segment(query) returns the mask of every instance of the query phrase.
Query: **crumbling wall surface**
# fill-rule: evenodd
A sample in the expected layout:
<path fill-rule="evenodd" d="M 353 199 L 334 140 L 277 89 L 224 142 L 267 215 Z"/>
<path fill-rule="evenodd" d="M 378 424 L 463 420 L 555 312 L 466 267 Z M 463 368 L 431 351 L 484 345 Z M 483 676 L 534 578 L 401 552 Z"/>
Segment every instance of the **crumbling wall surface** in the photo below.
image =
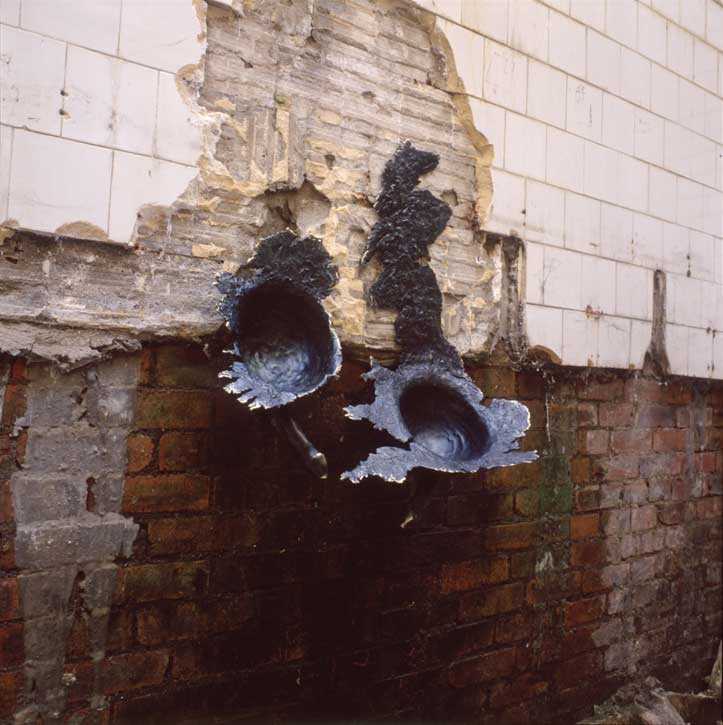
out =
<path fill-rule="evenodd" d="M 4 559 L 2 570 L 12 576 L 3 579 L 3 615 L 23 622 L 3 630 L 4 655 L 8 688 L 5 698 L 13 697 L 16 723 L 59 718 L 65 709 L 66 696 L 78 678 L 64 672 L 65 659 L 73 656 L 75 642 L 81 641 L 91 661 L 80 675 L 88 687 L 89 706 L 103 710 L 103 684 L 115 663 L 104 660 L 111 605 L 119 557 L 128 554 L 139 527 L 131 519 L 120 514 L 126 455 L 126 439 L 132 420 L 138 372 L 138 356 L 118 356 L 111 362 L 66 375 L 46 363 L 30 365 L 26 371 L 18 361 L 10 370 L 10 381 L 5 388 L 4 431 L 11 445 L 4 466 L 3 512 L 13 520 L 13 529 L 2 532 L 12 538 L 12 549 Z M 23 663 L 22 676 L 19 680 L 18 664 Z"/>
<path fill-rule="evenodd" d="M 204 129 L 197 176 L 171 206 L 145 205 L 138 211 L 132 248 L 17 234 L 0 245 L 3 282 L 0 297 L 0 339 L 6 352 L 51 358 L 71 368 L 156 335 L 192 339 L 215 332 L 222 322 L 216 310 L 215 275 L 223 269 L 234 271 L 248 260 L 261 236 L 287 228 L 320 236 L 340 270 L 341 280 L 327 304 L 343 343 L 367 350 L 391 351 L 394 346 L 391 318 L 366 306 L 364 288 L 378 270 L 359 271 L 358 263 L 367 235 L 376 218 L 371 205 L 378 192 L 382 168 L 402 138 L 441 155 L 440 167 L 423 182 L 452 206 L 453 216 L 444 235 L 432 249 L 432 265 L 444 291 L 444 331 L 462 353 L 483 350 L 496 321 L 499 292 L 499 250 L 494 245 L 485 250 L 476 230 L 491 199 L 491 147 L 473 127 L 467 101 L 455 92 L 461 87 L 447 43 L 435 29 L 432 16 L 405 1 L 340 3 L 329 0 L 264 0 L 238 9 L 208 5 L 203 79 L 178 75 L 193 117 Z"/>
<path fill-rule="evenodd" d="M 163 345 L 143 350 L 120 514 L 139 526 L 130 559 L 119 561 L 104 648 L 99 648 L 77 621 L 90 621 L 78 605 L 76 625 L 53 633 L 53 663 L 64 661 L 65 716 L 82 718 L 100 708 L 112 722 L 203 720 L 213 714 L 259 721 L 410 719 L 444 721 L 574 723 L 627 680 L 653 673 L 669 687 L 696 686 L 709 671 L 721 633 L 721 504 L 723 387 L 677 378 L 665 384 L 633 373 L 589 372 L 554 366 L 514 372 L 508 360 L 492 360 L 468 371 L 489 396 L 517 397 L 531 409 L 532 426 L 523 444 L 541 451 L 539 462 L 467 475 L 440 475 L 438 492 L 415 530 L 400 530 L 410 489 L 371 479 L 359 485 L 342 484 L 337 476 L 382 442 L 384 435 L 343 417 L 343 405 L 370 401 L 361 365 L 346 361 L 339 380 L 295 407 L 298 419 L 329 460 L 329 479 L 321 481 L 309 476 L 263 414 L 248 412 L 220 389 L 214 368 L 199 347 Z M 29 658 L 29 614 L 13 611 L 0 629 L 7 637 L 25 621 L 25 651 L 0 670 L 2 678 Z M 42 699 L 45 685 L 38 679 L 36 692 L 4 699 L 5 714 Z M 58 599 L 75 601 L 69 576 Z M 13 488 L 28 475 L 28 463 L 13 478 Z M 31 423 L 27 456 L 33 452 Z"/>

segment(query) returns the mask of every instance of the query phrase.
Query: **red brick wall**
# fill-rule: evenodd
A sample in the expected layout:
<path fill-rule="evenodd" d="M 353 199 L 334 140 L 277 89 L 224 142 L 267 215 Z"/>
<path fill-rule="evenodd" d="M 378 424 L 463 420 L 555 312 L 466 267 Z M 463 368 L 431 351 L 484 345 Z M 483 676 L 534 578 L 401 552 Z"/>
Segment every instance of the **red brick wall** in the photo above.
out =
<path fill-rule="evenodd" d="M 302 426 L 330 461 L 330 478 L 319 482 L 306 473 L 261 412 L 251 413 L 221 391 L 212 366 L 198 348 L 164 346 L 146 350 L 129 455 L 123 510 L 141 525 L 131 559 L 123 562 L 112 609 L 106 658 L 98 673 L 110 721 L 176 721 L 179 717 L 226 712 L 258 720 L 395 718 L 521 724 L 574 722 L 628 677 L 653 672 L 678 686 L 683 676 L 696 685 L 710 665 L 721 631 L 721 441 L 723 434 L 723 385 L 681 380 L 662 386 L 631 374 L 562 370 L 514 372 L 505 361 L 469 370 L 488 396 L 515 397 L 529 405 L 533 424 L 523 444 L 542 452 L 537 463 L 468 475 L 439 475 L 439 491 L 416 530 L 400 530 L 409 488 L 370 479 L 354 487 L 337 477 L 385 440 L 385 435 L 343 417 L 343 405 L 367 401 L 371 393 L 356 363 L 346 363 L 340 379 L 296 408 Z M 80 616 L 69 637 L 66 669 L 77 677 L 69 693 L 69 711 L 87 712 L 94 674 Z"/>
<path fill-rule="evenodd" d="M 25 367 L 23 360 L 0 360 L 0 395 L 2 399 L 0 423 L 0 720 L 10 717 L 15 711 L 16 700 L 24 680 L 22 670 L 24 658 L 23 637 L 23 626 L 20 615 L 18 585 L 14 551 L 15 526 L 10 481 L 11 476 L 23 459 L 26 436 L 24 431 L 16 429 L 15 422 L 24 415 L 26 382 Z"/>

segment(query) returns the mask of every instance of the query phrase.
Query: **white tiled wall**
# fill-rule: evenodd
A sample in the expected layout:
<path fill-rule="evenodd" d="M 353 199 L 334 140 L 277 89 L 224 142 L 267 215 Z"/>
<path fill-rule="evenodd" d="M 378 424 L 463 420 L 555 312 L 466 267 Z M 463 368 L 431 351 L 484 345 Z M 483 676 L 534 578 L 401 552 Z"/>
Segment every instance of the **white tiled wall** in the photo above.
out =
<path fill-rule="evenodd" d="M 84 236 L 124 243 L 131 241 L 138 208 L 147 203 L 171 204 L 197 173 L 196 165 L 200 152 L 200 129 L 192 123 L 191 112 L 178 91 L 175 73 L 183 67 L 198 63 L 205 50 L 205 30 L 192 0 L 0 0 L 0 223 L 45 232 L 60 232 L 82 222 Z"/>
<path fill-rule="evenodd" d="M 418 0 L 437 15 L 453 49 L 476 124 L 495 147 L 493 204 L 488 216 L 488 229 L 521 235 L 527 243 L 527 319 L 530 344 L 544 346 L 568 364 L 640 367 L 651 331 L 653 270 L 664 269 L 668 277 L 668 351 L 675 373 L 723 378 L 723 8 L 717 0 Z M 204 30 L 194 0 L 0 0 L 0 222 L 51 233 L 82 222 L 83 235 L 120 242 L 131 241 L 138 208 L 147 203 L 170 204 L 196 175 L 201 133 L 178 88 L 177 70 L 199 62 L 205 50 Z"/>
<path fill-rule="evenodd" d="M 674 373 L 723 379 L 723 8 L 718 0 L 417 0 L 441 17 L 467 90 L 475 122 L 495 148 L 493 175 L 495 190 L 487 225 L 490 230 L 517 233 L 527 242 L 527 324 L 530 343 L 548 349 L 568 364 L 640 368 L 652 329 L 653 271 L 660 268 L 667 273 L 667 348 Z"/>

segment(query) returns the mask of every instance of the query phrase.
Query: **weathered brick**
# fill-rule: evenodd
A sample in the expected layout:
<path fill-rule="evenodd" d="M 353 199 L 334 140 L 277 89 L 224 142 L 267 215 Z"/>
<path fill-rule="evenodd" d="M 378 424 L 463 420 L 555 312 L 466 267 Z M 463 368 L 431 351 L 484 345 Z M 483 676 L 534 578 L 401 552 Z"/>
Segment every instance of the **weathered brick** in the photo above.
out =
<path fill-rule="evenodd" d="M 450 496 L 447 500 L 447 511 L 446 518 L 448 524 L 453 526 L 478 524 L 482 522 L 500 520 L 511 517 L 513 510 L 513 496 L 509 494 L 470 494 L 472 495 Z"/>
<path fill-rule="evenodd" d="M 631 511 L 631 527 L 632 531 L 640 531 L 646 529 L 653 528 L 657 523 L 658 516 L 657 513 L 657 509 L 655 505 L 650 505 L 634 508 Z"/>
<path fill-rule="evenodd" d="M 532 545 L 536 531 L 536 523 L 531 522 L 527 523 L 520 523 L 490 526 L 485 530 L 485 546 L 490 550 L 509 550 L 529 548 Z"/>
<path fill-rule="evenodd" d="M 588 570 L 584 572 L 582 582 L 582 591 L 585 593 L 591 593 L 615 587 L 622 587 L 626 582 L 629 576 L 630 566 L 628 563 L 621 563 Z"/>
<path fill-rule="evenodd" d="M 144 469 L 151 463 L 153 456 L 154 444 L 153 439 L 144 434 L 131 434 L 127 440 L 127 470 L 131 473 L 136 473 Z"/>
<path fill-rule="evenodd" d="M 548 572 L 544 572 L 538 579 L 531 580 L 527 587 L 526 599 L 529 604 L 536 605 L 543 603 L 548 603 L 576 596 L 581 590 L 582 577 L 580 571 L 560 570 Z"/>
<path fill-rule="evenodd" d="M 706 451 L 702 452 L 694 453 L 695 466 L 696 470 L 706 473 L 714 473 L 717 469 L 717 460 L 720 454 L 718 451 Z"/>
<path fill-rule="evenodd" d="M 579 397 L 584 400 L 612 401 L 622 398 L 624 389 L 624 384 L 622 380 L 599 381 L 592 380 L 579 384 L 577 389 Z"/>
<path fill-rule="evenodd" d="M 599 507 L 603 509 L 614 508 L 618 508 L 622 505 L 626 486 L 622 483 L 603 483 L 600 487 L 600 500 Z"/>
<path fill-rule="evenodd" d="M 582 681 L 591 681 L 602 669 L 602 654 L 598 652 L 591 652 L 567 660 L 561 663 L 555 670 L 554 677 L 557 687 L 563 689 L 574 685 Z"/>
<path fill-rule="evenodd" d="M 600 490 L 598 486 L 590 486 L 575 491 L 575 511 L 588 511 L 600 508 Z"/>
<path fill-rule="evenodd" d="M 605 596 L 603 595 L 588 599 L 580 600 L 567 604 L 564 611 L 564 622 L 566 626 L 572 627 L 599 619 L 603 614 L 605 607 Z"/>
<path fill-rule="evenodd" d="M 691 395 L 690 386 L 676 382 L 662 383 L 654 379 L 633 378 L 626 382 L 626 396 L 646 401 L 676 404 L 685 404 L 691 401 Z"/>
<path fill-rule="evenodd" d="M 685 520 L 685 515 L 686 505 L 682 502 L 665 502 L 658 505 L 658 518 L 661 523 L 667 526 L 672 525 L 677 525 L 681 523 Z"/>
<path fill-rule="evenodd" d="M 662 429 L 653 431 L 653 448 L 657 451 L 682 451 L 686 449 L 687 445 L 688 434 L 686 430 L 672 429 Z"/>
<path fill-rule="evenodd" d="M 148 386 L 152 385 L 155 365 L 156 346 L 145 345 L 140 353 L 138 385 L 143 386 Z"/>
<path fill-rule="evenodd" d="M 514 509 L 517 514 L 524 517 L 529 517 L 534 516 L 538 513 L 540 504 L 539 499 L 539 491 L 535 489 L 527 489 L 522 491 L 518 491 L 514 497 Z"/>
<path fill-rule="evenodd" d="M 720 517 L 722 509 L 723 500 L 719 495 L 702 499 L 696 502 L 696 514 L 699 519 L 704 519 Z"/>
<path fill-rule="evenodd" d="M 23 632 L 23 626 L 20 624 L 7 624 L 0 626 L 0 668 L 5 669 L 9 669 L 21 665 L 24 659 Z"/>
<path fill-rule="evenodd" d="M 581 539 L 595 536 L 599 533 L 600 521 L 600 515 L 597 513 L 583 514 L 572 516 L 570 522 L 570 531 L 572 539 Z"/>
<path fill-rule="evenodd" d="M 648 500 L 651 502 L 670 499 L 672 492 L 672 486 L 673 480 L 669 478 L 664 478 L 656 477 L 648 480 Z"/>
<path fill-rule="evenodd" d="M 513 671 L 515 663 L 515 647 L 509 647 L 484 654 L 480 656 L 463 660 L 453 665 L 449 671 L 449 682 L 451 686 L 457 688 L 466 687 L 479 682 L 483 682 L 500 678 L 509 674 Z"/>
<path fill-rule="evenodd" d="M 607 559 L 607 544 L 605 540 L 583 540 L 573 542 L 571 546 L 571 564 L 576 567 L 581 566 L 586 567 L 603 565 Z"/>
<path fill-rule="evenodd" d="M 440 580 L 441 592 L 446 593 L 473 590 L 485 585 L 499 583 L 505 581 L 509 578 L 509 560 L 505 557 L 496 557 L 489 559 L 443 564 L 440 574 Z"/>
<path fill-rule="evenodd" d="M 587 484 L 590 480 L 591 473 L 590 460 L 587 456 L 575 456 L 570 459 L 570 475 L 574 484 Z"/>
<path fill-rule="evenodd" d="M 617 535 L 630 531 L 630 523 L 631 517 L 630 510 L 626 509 L 613 509 L 604 511 L 601 515 L 601 521 L 603 529 L 607 535 Z"/>
<path fill-rule="evenodd" d="M 0 532 L 0 569 L 9 572 L 16 568 L 15 555 L 14 535 L 8 535 Z"/>
<path fill-rule="evenodd" d="M 113 656 L 102 660 L 100 678 L 103 692 L 109 694 L 158 685 L 163 681 L 169 662 L 169 654 L 164 650 L 138 652 Z"/>
<path fill-rule="evenodd" d="M 155 366 L 155 384 L 160 387 L 169 388 L 200 388 L 215 387 L 218 383 L 217 372 L 214 366 L 204 353 L 202 348 L 198 345 L 182 344 L 180 345 L 164 345 L 157 348 Z"/>
<path fill-rule="evenodd" d="M 23 384 L 9 384 L 5 386 L 4 395 L 4 399 L 0 411 L 2 415 L 0 423 L 5 426 L 13 426 L 16 420 L 24 415 L 26 408 L 26 396 L 27 386 Z"/>
<path fill-rule="evenodd" d="M 9 717 L 13 715 L 15 711 L 17 696 L 21 689 L 21 673 L 18 671 L 11 671 L 7 672 L 0 672 L 0 717 Z"/>
<path fill-rule="evenodd" d="M 530 430 L 544 430 L 546 426 L 546 411 L 544 401 L 540 400 L 521 400 L 520 402 L 528 408 L 530 416 Z"/>
<path fill-rule="evenodd" d="M 148 541 L 150 554 L 156 556 L 161 555 L 211 551 L 225 547 L 227 543 L 220 541 L 214 537 L 215 519 L 209 516 L 156 519 L 148 522 Z"/>
<path fill-rule="evenodd" d="M 634 412 L 634 406 L 630 403 L 601 403 L 599 407 L 599 425 L 608 428 L 623 428 L 632 424 Z"/>
<path fill-rule="evenodd" d="M 246 548 L 254 546 L 259 540 L 259 529 L 257 518 L 251 513 L 241 515 L 220 517 L 208 516 L 178 517 L 156 519 L 149 521 L 147 526 L 149 550 L 152 555 L 183 554 L 187 553 L 216 551 L 227 548 L 241 546 Z"/>
<path fill-rule="evenodd" d="M 452 629 L 444 632 L 439 639 L 439 648 L 440 656 L 444 659 L 456 659 L 465 657 L 475 654 L 493 644 L 494 640 L 495 622 L 491 620 L 468 625 L 456 626 Z"/>
<path fill-rule="evenodd" d="M 460 620 L 466 622 L 518 609 L 523 605 L 524 591 L 523 583 L 517 582 L 466 594 L 460 600 Z"/>
<path fill-rule="evenodd" d="M 601 466 L 606 476 L 611 480 L 621 480 L 631 478 L 637 478 L 640 472 L 640 459 L 638 455 L 632 454 L 619 454 L 601 462 Z"/>
<path fill-rule="evenodd" d="M 15 577 L 0 578 L 0 621 L 5 621 L 14 619 L 19 617 L 19 600 L 17 578 Z"/>
<path fill-rule="evenodd" d="M 487 472 L 488 480 L 490 487 L 508 489 L 525 488 L 536 484 L 539 480 L 542 473 L 542 464 L 541 459 L 537 459 L 536 461 L 518 466 L 509 466 L 496 468 L 492 469 Z"/>
<path fill-rule="evenodd" d="M 534 699 L 544 694 L 548 689 L 549 683 L 536 673 L 524 673 L 511 681 L 500 683 L 494 686 L 490 695 L 490 705 L 494 708 L 499 708 Z"/>
<path fill-rule="evenodd" d="M 510 577 L 514 579 L 530 577 L 534 571 L 535 565 L 535 553 L 532 549 L 526 551 L 517 551 L 511 552 L 509 556 L 510 564 Z"/>
<path fill-rule="evenodd" d="M 640 460 L 640 476 L 647 478 L 658 476 L 677 476 L 682 472 L 685 461 L 685 455 L 681 453 L 657 453 L 642 456 Z"/>
<path fill-rule="evenodd" d="M 483 392 L 486 397 L 493 397 L 512 398 L 516 397 L 516 376 L 514 371 L 507 367 L 474 367 L 468 370 L 473 380 Z"/>
<path fill-rule="evenodd" d="M 519 373 L 517 377 L 517 393 L 520 398 L 524 398 L 539 399 L 544 397 L 546 387 L 544 377 L 542 373 L 537 371 L 532 371 L 526 370 Z"/>
<path fill-rule="evenodd" d="M 648 483 L 644 481 L 627 481 L 623 488 L 623 501 L 627 504 L 640 504 L 648 502 Z"/>
<path fill-rule="evenodd" d="M 581 427 L 595 427 L 598 423 L 598 417 L 597 404 L 590 402 L 583 402 L 578 404 L 577 409 L 577 425 Z"/>
<path fill-rule="evenodd" d="M 0 525 L 11 523 L 14 519 L 11 484 L 10 480 L 0 481 Z"/>
<path fill-rule="evenodd" d="M 126 479 L 123 501 L 123 512 L 141 513 L 205 510 L 209 506 L 210 481 L 209 476 L 184 474 L 168 474 L 153 476 L 131 476 Z"/>
<path fill-rule="evenodd" d="M 650 431 L 642 430 L 626 430 L 622 431 L 613 431 L 611 435 L 611 448 L 615 454 L 626 451 L 643 452 L 650 450 L 652 438 Z"/>
<path fill-rule="evenodd" d="M 509 643 L 519 641 L 528 641 L 532 633 L 533 622 L 531 612 L 523 610 L 515 612 L 511 614 L 499 616 L 495 618 L 495 641 L 499 643 Z"/>
<path fill-rule="evenodd" d="M 119 569 L 114 601 L 118 603 L 131 602 L 143 602 L 164 599 L 175 599 L 200 596 L 206 591 L 208 577 L 208 565 L 202 561 L 186 561 L 128 566 Z"/>
<path fill-rule="evenodd" d="M 135 424 L 138 429 L 201 429 L 209 427 L 211 416 L 211 399 L 208 393 L 193 391 L 164 391 L 144 389 L 139 392 Z"/>
<path fill-rule="evenodd" d="M 601 429 L 595 429 L 593 430 L 586 430 L 578 432 L 578 443 L 580 452 L 589 455 L 597 455 L 607 453 L 609 441 L 609 431 Z"/>
<path fill-rule="evenodd" d="M 646 581 L 654 578 L 657 572 L 658 564 L 657 557 L 653 555 L 636 558 L 630 562 L 631 570 L 630 568 L 631 579 L 638 583 Z"/>
<path fill-rule="evenodd" d="M 159 468 L 163 471 L 185 471 L 197 469 L 205 464 L 207 459 L 207 438 L 204 433 L 190 432 L 167 432 L 162 435 L 159 444 Z"/>
<path fill-rule="evenodd" d="M 666 428 L 675 426 L 675 410 L 669 406 L 661 405 L 642 405 L 637 412 L 635 423 L 636 427 L 659 427 Z"/>
<path fill-rule="evenodd" d="M 10 368 L 8 382 L 14 384 L 26 383 L 28 381 L 27 368 L 27 359 L 20 357 L 13 359 Z"/>
<path fill-rule="evenodd" d="M 114 607 L 109 615 L 106 648 L 106 653 L 114 653 L 130 649 L 133 642 L 134 612 L 130 609 Z"/>

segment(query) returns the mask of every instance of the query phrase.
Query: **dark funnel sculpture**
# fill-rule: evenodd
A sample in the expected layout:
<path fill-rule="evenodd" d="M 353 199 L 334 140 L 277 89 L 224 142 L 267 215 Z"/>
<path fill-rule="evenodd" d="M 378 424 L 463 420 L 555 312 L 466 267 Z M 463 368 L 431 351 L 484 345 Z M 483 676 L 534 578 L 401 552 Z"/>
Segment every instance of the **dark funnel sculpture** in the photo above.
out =
<path fill-rule="evenodd" d="M 219 375 L 232 380 L 224 389 L 250 408 L 274 409 L 273 418 L 275 425 L 285 433 L 312 472 L 321 477 L 326 477 L 327 468 L 325 456 L 313 447 L 284 406 L 318 389 L 337 373 L 341 364 L 341 348 L 330 319 L 321 302 L 337 282 L 338 274 L 320 240 L 314 237 L 300 239 L 290 232 L 282 232 L 263 239 L 248 266 L 254 272 L 246 278 L 226 273 L 219 275 L 216 286 L 224 296 L 219 308 L 234 338 L 232 366 Z"/>
<path fill-rule="evenodd" d="M 371 304 L 396 311 L 395 335 L 401 349 L 400 364 L 394 371 L 374 363 L 366 378 L 375 381 L 374 403 L 347 407 L 346 412 L 351 419 L 369 421 L 377 428 L 388 432 L 407 447 L 382 447 L 342 477 L 355 482 L 373 474 L 389 481 L 403 482 L 411 469 L 422 468 L 451 472 L 472 472 L 482 468 L 511 465 L 537 459 L 536 452 L 518 452 L 518 440 L 530 426 L 527 407 L 515 401 L 495 400 L 488 406 L 482 405 L 483 394 L 466 374 L 458 353 L 444 337 L 441 326 L 442 296 L 432 269 L 419 261 L 428 258 L 428 248 L 444 229 L 451 215 L 449 206 L 426 190 L 416 189 L 420 176 L 436 168 L 440 158 L 435 154 L 418 150 L 406 141 L 384 168 L 381 193 L 374 204 L 380 218 L 372 230 L 362 260 L 362 265 L 376 255 L 384 267 L 369 291 Z M 416 515 L 412 510 L 403 525 Z"/>

